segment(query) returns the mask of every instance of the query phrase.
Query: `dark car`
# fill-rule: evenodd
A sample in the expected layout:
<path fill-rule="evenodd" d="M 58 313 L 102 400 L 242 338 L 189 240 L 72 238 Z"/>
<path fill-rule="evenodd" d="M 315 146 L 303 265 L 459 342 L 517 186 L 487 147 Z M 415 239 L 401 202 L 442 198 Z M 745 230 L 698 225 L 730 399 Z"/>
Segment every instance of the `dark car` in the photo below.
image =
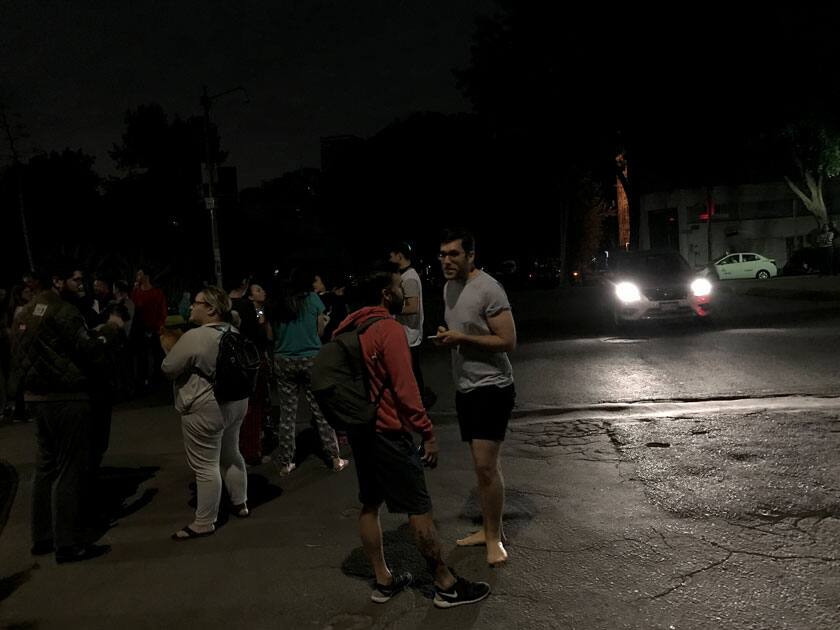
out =
<path fill-rule="evenodd" d="M 782 275 L 787 276 L 819 273 L 820 269 L 820 253 L 818 248 L 808 247 L 810 248 L 804 248 L 794 251 L 782 270 Z"/>
<path fill-rule="evenodd" d="M 712 285 L 708 280 L 699 276 L 679 253 L 674 251 L 638 251 L 634 252 L 617 252 L 610 257 L 609 269 L 606 276 L 612 295 L 614 321 L 619 324 L 633 321 L 707 317 L 711 309 L 711 297 Z"/>

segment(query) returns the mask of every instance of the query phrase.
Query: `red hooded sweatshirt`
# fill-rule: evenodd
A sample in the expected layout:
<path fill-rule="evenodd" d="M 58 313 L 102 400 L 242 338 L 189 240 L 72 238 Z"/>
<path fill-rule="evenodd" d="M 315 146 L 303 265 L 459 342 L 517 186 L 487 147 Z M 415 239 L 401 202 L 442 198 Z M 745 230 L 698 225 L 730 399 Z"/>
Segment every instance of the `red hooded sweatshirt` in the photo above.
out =
<path fill-rule="evenodd" d="M 425 440 L 433 437 L 433 426 L 422 403 L 418 386 L 413 373 L 411 356 L 404 329 L 388 312 L 383 306 L 362 308 L 352 313 L 341 322 L 334 335 L 364 324 L 369 319 L 375 317 L 386 317 L 372 325 L 359 337 L 369 375 L 372 399 L 377 399 L 383 390 L 383 384 L 387 382 L 377 413 L 376 430 L 380 432 L 395 431 L 418 432 Z"/>

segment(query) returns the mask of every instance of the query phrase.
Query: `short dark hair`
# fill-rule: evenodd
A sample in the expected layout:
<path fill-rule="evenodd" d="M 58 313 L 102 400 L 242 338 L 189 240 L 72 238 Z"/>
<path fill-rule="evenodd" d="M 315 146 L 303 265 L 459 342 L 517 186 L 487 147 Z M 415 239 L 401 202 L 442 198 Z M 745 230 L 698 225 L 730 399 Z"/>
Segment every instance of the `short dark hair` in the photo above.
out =
<path fill-rule="evenodd" d="M 44 268 L 39 268 L 27 274 L 31 277 L 38 291 L 42 291 L 50 289 L 53 285 L 53 274 Z"/>
<path fill-rule="evenodd" d="M 393 263 L 384 263 L 363 274 L 359 279 L 358 283 L 353 289 L 352 293 L 353 303 L 360 307 L 367 306 L 375 306 L 380 304 L 382 300 L 382 290 L 390 287 L 393 282 L 393 276 L 400 273 L 397 265 Z"/>
<path fill-rule="evenodd" d="M 461 228 L 447 228 L 441 233 L 440 242 L 442 243 L 446 243 L 458 240 L 461 240 L 464 251 L 468 253 L 475 251 L 475 239 L 472 233 L 465 229 Z"/>
<path fill-rule="evenodd" d="M 60 257 L 51 261 L 47 268 L 51 279 L 58 279 L 62 281 L 72 278 L 76 270 L 79 270 L 79 265 L 72 261 Z M 51 287 L 52 282 L 50 282 Z"/>
<path fill-rule="evenodd" d="M 406 242 L 400 242 L 396 243 L 390 248 L 389 253 L 397 253 L 401 254 L 408 260 L 412 260 L 412 249 L 410 245 Z"/>
<path fill-rule="evenodd" d="M 129 293 L 129 288 L 128 283 L 123 280 L 117 280 L 113 285 L 115 290 L 121 293 Z"/>

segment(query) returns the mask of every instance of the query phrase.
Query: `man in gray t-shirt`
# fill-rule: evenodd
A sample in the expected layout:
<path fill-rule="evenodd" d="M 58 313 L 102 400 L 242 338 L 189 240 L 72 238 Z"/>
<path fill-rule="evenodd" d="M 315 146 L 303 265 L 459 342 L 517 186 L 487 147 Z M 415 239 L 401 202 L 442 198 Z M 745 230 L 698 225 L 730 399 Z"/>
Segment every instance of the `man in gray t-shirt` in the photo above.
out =
<path fill-rule="evenodd" d="M 420 364 L 420 351 L 423 335 L 424 316 L 422 286 L 420 276 L 412 265 L 412 254 L 411 247 L 406 243 L 399 243 L 390 250 L 389 261 L 398 266 L 401 277 L 401 284 L 405 300 L 403 310 L 396 318 L 405 330 L 411 354 L 413 371 L 424 405 L 428 409 L 432 403 L 432 394 L 426 390 Z"/>
<path fill-rule="evenodd" d="M 504 501 L 504 485 L 499 458 L 515 399 L 512 369 L 506 353 L 516 349 L 516 329 L 509 302 L 502 286 L 489 275 L 474 266 L 475 248 L 473 235 L 461 230 L 446 230 L 442 236 L 439 256 L 447 283 L 444 288 L 446 327 L 439 327 L 435 343 L 451 348 L 453 377 L 456 385 L 456 407 L 462 440 L 469 443 L 477 476 L 483 516 L 483 528 L 456 542 L 459 546 L 486 545 L 488 562 L 492 565 L 503 564 L 508 558 L 503 544 L 502 517 Z"/>

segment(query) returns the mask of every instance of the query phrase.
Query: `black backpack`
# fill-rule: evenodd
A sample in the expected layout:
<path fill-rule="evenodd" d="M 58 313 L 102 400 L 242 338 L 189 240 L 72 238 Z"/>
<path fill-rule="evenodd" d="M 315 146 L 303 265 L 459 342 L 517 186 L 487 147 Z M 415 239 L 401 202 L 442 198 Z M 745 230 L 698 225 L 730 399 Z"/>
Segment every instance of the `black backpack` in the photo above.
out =
<path fill-rule="evenodd" d="M 357 328 L 340 333 L 331 341 L 324 344 L 314 360 L 311 375 L 311 389 L 328 423 L 335 429 L 344 431 L 371 425 L 375 422 L 378 407 L 381 400 L 381 393 L 376 401 L 371 401 L 369 379 L 359 337 L 372 325 L 385 318 L 378 317 L 370 319 Z"/>
<path fill-rule="evenodd" d="M 229 326 L 223 332 L 219 341 L 219 351 L 217 357 L 215 377 L 213 381 L 214 394 L 217 402 L 224 402 L 235 401 L 250 398 L 256 387 L 257 376 L 261 361 L 260 353 L 254 343 Z"/>

